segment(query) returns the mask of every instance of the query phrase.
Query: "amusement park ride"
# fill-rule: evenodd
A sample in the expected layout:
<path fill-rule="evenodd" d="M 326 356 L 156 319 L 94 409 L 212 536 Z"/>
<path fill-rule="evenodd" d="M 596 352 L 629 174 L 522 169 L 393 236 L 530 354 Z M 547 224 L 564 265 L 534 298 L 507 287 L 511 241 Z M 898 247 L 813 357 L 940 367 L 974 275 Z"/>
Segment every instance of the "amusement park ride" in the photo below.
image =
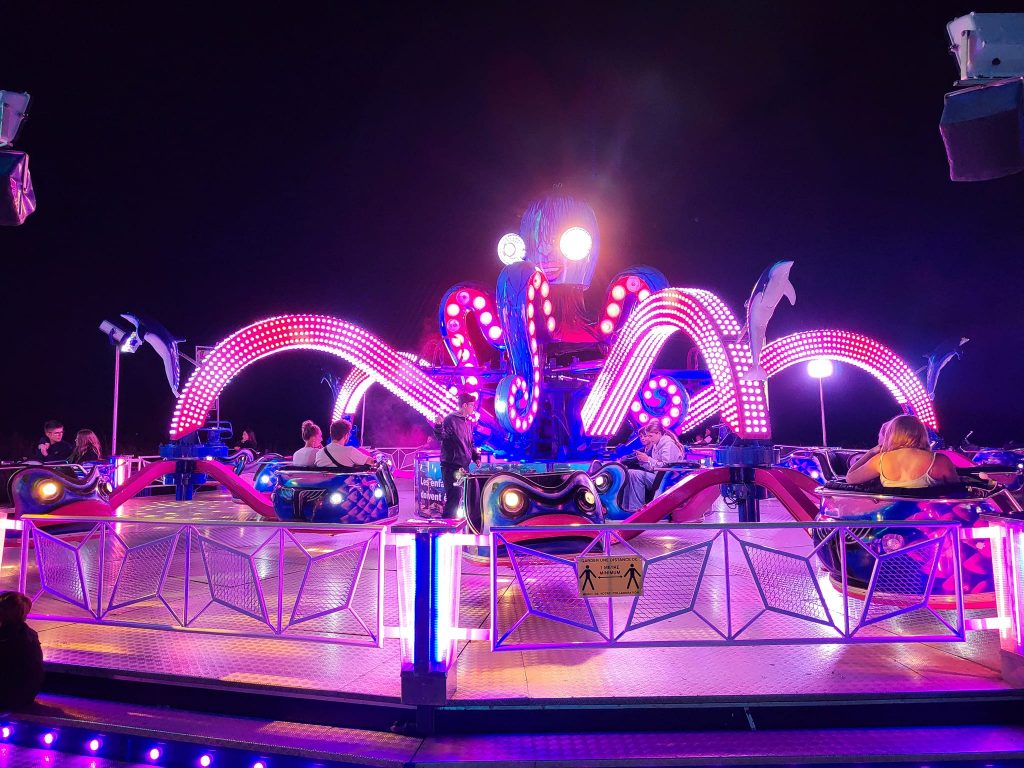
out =
<path fill-rule="evenodd" d="M 286 459 L 265 462 L 253 485 L 232 474 L 220 424 L 206 421 L 225 387 L 247 367 L 271 355 L 299 350 L 326 352 L 347 361 L 352 368 L 337 388 L 334 418 L 354 413 L 371 385 L 380 384 L 430 421 L 455 410 L 458 392 L 474 392 L 480 402 L 477 440 L 493 457 L 467 477 L 466 514 L 471 530 L 484 534 L 495 527 L 516 526 L 532 541 L 544 540 L 543 525 L 586 523 L 646 523 L 695 519 L 696 500 L 721 493 L 738 505 L 741 523 L 759 521 L 758 500 L 771 492 L 797 520 L 845 517 L 840 501 L 849 489 L 821 490 L 819 481 L 842 478 L 833 468 L 840 456 L 807 450 L 790 453 L 781 463 L 773 445 L 768 380 L 789 366 L 819 360 L 843 362 L 867 371 L 890 392 L 900 407 L 936 433 L 939 425 L 930 392 L 909 364 L 885 344 L 860 333 L 842 329 L 808 330 L 767 341 L 766 328 L 781 298 L 796 303 L 788 261 L 770 266 L 755 285 L 743 320 L 711 290 L 671 286 L 659 270 L 639 265 L 622 271 L 605 287 L 598 322 L 588 320 L 583 304 L 601 249 L 596 215 L 587 203 L 556 192 L 529 205 L 517 232 L 500 239 L 501 270 L 493 291 L 474 283 L 459 283 L 442 295 L 438 329 L 451 363 L 439 366 L 398 350 L 365 329 L 332 315 L 294 314 L 268 318 L 243 327 L 217 344 L 198 363 L 178 397 L 170 423 L 170 442 L 161 448 L 162 459 L 110 491 L 99 478 L 70 481 L 45 468 L 31 468 L 15 479 L 13 491 L 18 512 L 106 515 L 161 474 L 174 479 L 179 499 L 191 499 L 193 485 L 211 475 L 261 515 L 271 519 L 332 522 L 379 522 L 395 518 L 398 496 L 385 461 L 374 473 L 343 474 L 288 466 Z M 653 499 L 634 514 L 623 510 L 621 496 L 629 470 L 623 462 L 638 429 L 656 420 L 674 433 L 689 433 L 713 418 L 725 423 L 729 435 L 717 446 L 691 451 L 686 462 L 658 474 Z M 956 519 L 971 527 L 983 512 L 1004 513 L 1020 510 L 1010 492 L 978 483 L 968 504 L 961 489 L 950 500 L 904 503 L 888 498 L 895 519 Z M 176 395 L 177 339 L 128 314 L 137 334 L 160 352 Z M 676 332 L 690 339 L 704 365 L 697 370 L 658 367 L 659 352 Z M 437 473 L 437 456 L 423 456 L 417 468 L 419 513 L 429 509 L 423 489 Z M 968 588 L 991 592 L 991 568 Z M 1001 467 L 1011 481 L 1019 467 Z M 934 366 L 942 367 L 951 357 L 937 355 Z M 877 498 L 870 514 L 882 520 Z M 965 474 L 979 472 L 965 459 Z"/>

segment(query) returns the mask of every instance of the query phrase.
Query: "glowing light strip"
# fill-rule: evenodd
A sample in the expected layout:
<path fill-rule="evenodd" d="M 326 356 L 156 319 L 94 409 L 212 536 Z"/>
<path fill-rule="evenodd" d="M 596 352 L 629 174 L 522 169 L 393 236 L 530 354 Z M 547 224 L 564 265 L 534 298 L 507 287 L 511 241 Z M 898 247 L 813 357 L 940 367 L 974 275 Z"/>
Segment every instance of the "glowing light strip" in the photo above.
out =
<path fill-rule="evenodd" d="M 668 288 L 653 294 L 637 306 L 624 325 L 582 409 L 583 431 L 592 436 L 611 436 L 619 427 L 633 398 L 652 370 L 656 358 L 670 335 L 681 330 L 694 341 L 709 368 L 726 423 L 741 437 L 768 439 L 771 433 L 767 410 L 766 388 L 764 382 L 740 382 L 739 378 L 753 363 L 748 343 L 735 341 L 741 331 L 741 325 L 723 301 L 708 290 Z"/>
<path fill-rule="evenodd" d="M 439 322 L 442 339 L 455 364 L 464 367 L 479 367 L 479 359 L 468 332 L 468 316 L 474 314 L 485 338 L 490 345 L 498 349 L 504 349 L 504 331 L 493 296 L 477 285 L 469 284 L 460 284 L 449 289 L 442 299 L 439 311 Z M 479 383 L 475 375 L 463 378 L 463 388 L 470 391 L 478 390 Z"/>
<path fill-rule="evenodd" d="M 630 406 L 630 416 L 637 424 L 644 425 L 653 420 L 660 421 L 666 429 L 675 429 L 684 421 L 686 405 L 683 401 L 686 396 L 685 390 L 680 382 L 671 376 L 659 375 L 650 378 L 640 394 L 634 398 Z"/>
<path fill-rule="evenodd" d="M 374 383 L 372 378 L 361 369 L 353 368 L 348 374 L 342 383 L 332 411 L 332 423 L 341 419 L 346 415 L 354 413 L 360 401 L 370 386 Z"/>
<path fill-rule="evenodd" d="M 333 408 L 331 422 L 337 421 L 355 413 L 367 391 L 376 382 L 373 378 L 361 369 L 353 368 L 343 381 Z M 410 352 L 401 352 L 400 354 L 422 367 L 429 367 L 429 362 Z"/>
<path fill-rule="evenodd" d="M 884 345 L 865 335 L 848 331 L 824 329 L 796 333 L 771 342 L 764 347 L 761 354 L 761 364 L 769 377 L 792 365 L 818 358 L 825 358 L 854 365 L 871 374 L 887 388 L 905 411 L 916 416 L 934 431 L 939 427 L 933 404 L 920 380 L 911 368 L 900 356 Z"/>
<path fill-rule="evenodd" d="M 171 423 L 170 435 L 173 440 L 191 433 L 204 424 L 208 413 L 225 386 L 246 367 L 263 358 L 283 351 L 301 349 L 335 354 L 366 373 L 427 418 L 432 420 L 456 409 L 456 398 L 446 388 L 430 379 L 424 371 L 372 334 L 358 326 L 330 316 L 301 314 L 268 318 L 245 327 L 220 342 L 193 373 L 177 401 Z"/>
<path fill-rule="evenodd" d="M 718 414 L 721 410 L 717 393 L 713 385 L 703 388 L 690 397 L 689 406 L 686 416 L 679 429 L 680 433 L 684 434 L 695 429 L 708 419 Z"/>
<path fill-rule="evenodd" d="M 506 335 L 506 348 L 511 362 L 512 374 L 501 379 L 495 391 L 495 414 L 502 427 L 511 432 L 522 434 L 530 429 L 539 407 L 539 396 L 543 374 L 544 358 L 540 341 L 555 329 L 552 302 L 549 297 L 550 287 L 544 274 L 530 262 L 525 261 L 506 266 L 498 280 L 498 300 Z"/>
<path fill-rule="evenodd" d="M 668 287 L 668 283 L 663 274 L 651 267 L 635 267 L 619 273 L 612 281 L 605 296 L 604 312 L 598 327 L 600 333 L 606 338 L 614 335 L 632 312 L 638 302 L 645 300 L 654 292 Z"/>

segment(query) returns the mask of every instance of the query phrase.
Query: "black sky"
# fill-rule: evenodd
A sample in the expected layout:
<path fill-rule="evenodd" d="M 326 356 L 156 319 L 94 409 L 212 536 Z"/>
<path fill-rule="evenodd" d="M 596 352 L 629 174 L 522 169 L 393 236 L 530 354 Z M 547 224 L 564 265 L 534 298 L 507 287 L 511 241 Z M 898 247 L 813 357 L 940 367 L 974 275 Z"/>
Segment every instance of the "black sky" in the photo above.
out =
<path fill-rule="evenodd" d="M 278 4 L 271 12 L 232 6 L 28 2 L 5 6 L 0 88 L 30 91 L 34 107 L 18 146 L 30 153 L 40 210 L 22 227 L 0 229 L 5 357 L 0 416 L 0 456 L 16 453 L 49 417 L 96 429 L 109 444 L 112 354 L 96 325 L 125 311 L 148 313 L 193 343 L 211 344 L 246 323 L 281 311 L 323 311 L 360 323 L 402 349 L 420 343 L 446 287 L 468 279 L 493 285 L 499 269 L 493 249 L 500 234 L 516 229 L 524 206 L 556 184 L 593 204 L 601 226 L 602 259 L 589 298 L 595 308 L 609 276 L 631 263 L 656 265 L 676 284 L 718 291 L 738 312 L 762 268 L 781 258 L 793 258 L 798 304 L 778 310 L 769 335 L 818 327 L 843 327 L 869 333 L 915 362 L 946 336 L 970 335 L 966 358 L 945 368 L 936 401 L 945 436 L 956 441 L 970 428 L 985 443 L 1023 439 L 1020 285 L 1024 175 L 975 185 L 951 183 L 938 127 L 943 95 L 957 77 L 944 26 L 953 17 L 986 7 L 941 3 L 705 3 L 396 5 Z M 294 353 L 257 365 L 224 393 L 225 414 L 287 450 L 302 418 L 326 419 L 331 401 L 319 369 L 345 366 L 311 353 Z M 173 403 L 156 356 L 146 348 L 122 366 L 121 442 L 147 453 L 164 434 Z M 882 389 L 861 372 L 845 368 L 827 384 L 833 442 L 864 443 L 895 408 Z M 772 382 L 775 435 L 781 441 L 817 441 L 817 387 L 796 367 Z M 383 428 L 383 414 L 377 442 L 401 439 Z"/>

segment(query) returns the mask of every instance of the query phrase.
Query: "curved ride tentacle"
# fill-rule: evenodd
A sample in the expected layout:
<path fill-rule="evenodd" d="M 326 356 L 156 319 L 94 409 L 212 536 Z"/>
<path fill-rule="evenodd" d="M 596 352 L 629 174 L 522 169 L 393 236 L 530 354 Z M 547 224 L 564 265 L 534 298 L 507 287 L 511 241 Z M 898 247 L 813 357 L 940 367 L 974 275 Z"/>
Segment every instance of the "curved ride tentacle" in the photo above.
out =
<path fill-rule="evenodd" d="M 495 392 L 495 414 L 502 427 L 510 432 L 523 434 L 531 428 L 538 410 L 540 390 L 543 377 L 544 357 L 540 343 L 554 328 L 549 284 L 544 274 L 531 262 L 524 261 L 507 266 L 499 277 L 497 287 L 498 305 L 506 337 L 505 342 L 511 365 L 511 373 L 500 380 Z"/>
<path fill-rule="evenodd" d="M 364 370 L 354 367 L 347 375 L 340 385 L 332 412 L 331 422 L 337 421 L 355 413 L 369 388 L 375 383 L 375 379 Z M 428 367 L 429 363 L 412 352 L 401 352 L 400 354 L 422 367 Z"/>
<path fill-rule="evenodd" d="M 690 396 L 688 408 L 684 419 L 679 427 L 679 433 L 684 434 L 695 429 L 705 421 L 720 413 L 721 409 L 717 392 L 713 384 L 702 388 Z"/>
<path fill-rule="evenodd" d="M 455 285 L 447 291 L 441 301 L 439 312 L 439 324 L 443 342 L 457 366 L 471 369 L 479 367 L 479 356 L 470 339 L 468 317 L 473 314 L 486 341 L 497 350 L 505 349 L 505 333 L 493 295 L 481 286 L 470 283 Z M 477 376 L 469 375 L 463 378 L 464 389 L 475 392 L 479 387 Z"/>
<path fill-rule="evenodd" d="M 220 342 L 193 373 L 176 404 L 169 434 L 174 440 L 188 435 L 203 425 L 210 410 L 223 389 L 237 374 L 256 361 L 279 352 L 298 349 L 327 352 L 338 356 L 363 370 L 431 421 L 457 408 L 456 397 L 413 362 L 361 327 L 331 316 L 302 314 L 274 317 L 246 326 Z"/>
<path fill-rule="evenodd" d="M 675 431 L 685 420 L 689 405 L 689 397 L 681 382 L 669 374 L 653 375 L 630 405 L 630 417 L 638 426 L 643 427 L 653 421 L 659 421 L 665 429 Z"/>
<path fill-rule="evenodd" d="M 644 266 L 630 267 L 618 273 L 609 284 L 604 300 L 602 316 L 598 324 L 598 329 L 602 338 L 608 339 L 613 337 L 638 304 L 654 293 L 670 286 L 668 280 L 659 270 Z"/>
<path fill-rule="evenodd" d="M 938 423 L 934 406 L 924 386 L 912 368 L 893 350 L 865 335 L 844 330 L 822 329 L 795 333 L 766 344 L 761 353 L 761 364 L 767 375 L 771 376 L 792 365 L 818 358 L 823 358 L 848 363 L 869 372 L 884 385 L 907 413 L 917 416 L 926 425 L 937 432 Z"/>
<path fill-rule="evenodd" d="M 763 382 L 742 382 L 738 379 L 752 364 L 749 344 L 736 340 L 742 328 L 726 304 L 709 290 L 668 288 L 659 291 L 640 303 L 624 324 L 582 409 L 582 420 L 586 434 L 594 436 L 612 436 L 626 415 L 630 403 L 650 375 L 658 354 L 671 335 L 680 330 L 692 338 L 709 368 L 725 422 L 743 438 L 768 439 L 771 435 L 767 414 L 766 386 Z"/>

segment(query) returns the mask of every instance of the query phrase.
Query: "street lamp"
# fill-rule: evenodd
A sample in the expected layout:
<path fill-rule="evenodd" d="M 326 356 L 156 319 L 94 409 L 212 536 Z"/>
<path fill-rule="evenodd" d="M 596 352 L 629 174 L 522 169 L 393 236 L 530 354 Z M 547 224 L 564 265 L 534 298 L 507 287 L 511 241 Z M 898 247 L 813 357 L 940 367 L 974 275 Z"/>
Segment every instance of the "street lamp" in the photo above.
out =
<path fill-rule="evenodd" d="M 809 376 L 818 380 L 819 386 L 819 397 L 821 417 L 822 439 L 822 447 L 827 447 L 826 425 L 823 392 L 823 379 L 829 377 L 833 374 L 833 365 L 831 360 L 827 358 L 815 358 L 808 362 L 807 371 Z"/>
<path fill-rule="evenodd" d="M 134 330 L 128 330 L 108 321 L 103 321 L 99 328 L 107 337 L 115 349 L 114 390 L 113 397 L 113 419 L 111 439 L 111 456 L 117 456 L 116 446 L 118 414 L 120 357 L 122 352 L 129 354 L 134 353 L 143 342 Z"/>

